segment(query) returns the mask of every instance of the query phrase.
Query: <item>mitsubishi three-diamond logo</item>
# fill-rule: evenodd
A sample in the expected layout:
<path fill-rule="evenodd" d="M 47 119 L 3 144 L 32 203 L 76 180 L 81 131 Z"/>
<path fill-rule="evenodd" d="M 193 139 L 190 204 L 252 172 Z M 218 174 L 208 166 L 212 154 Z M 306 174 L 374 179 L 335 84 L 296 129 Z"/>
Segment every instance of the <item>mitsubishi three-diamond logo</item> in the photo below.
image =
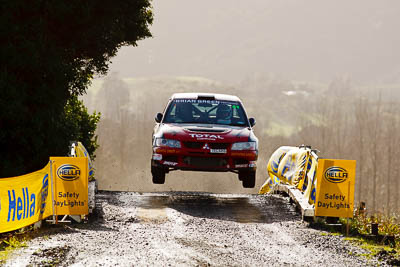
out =
<path fill-rule="evenodd" d="M 210 148 L 206 142 L 205 145 L 201 148 L 204 149 L 210 149 Z"/>

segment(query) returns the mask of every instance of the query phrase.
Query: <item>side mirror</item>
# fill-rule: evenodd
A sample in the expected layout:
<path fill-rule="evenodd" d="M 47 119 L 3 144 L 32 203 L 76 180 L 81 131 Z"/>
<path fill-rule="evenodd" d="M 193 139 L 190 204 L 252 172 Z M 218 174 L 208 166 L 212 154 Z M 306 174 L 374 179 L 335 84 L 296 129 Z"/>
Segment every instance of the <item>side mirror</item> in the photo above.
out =
<path fill-rule="evenodd" d="M 250 118 L 249 121 L 251 127 L 253 127 L 256 123 L 256 122 L 255 118 Z"/>
<path fill-rule="evenodd" d="M 160 123 L 163 117 L 163 114 L 161 113 L 157 113 L 155 117 L 155 121 L 158 123 Z"/>

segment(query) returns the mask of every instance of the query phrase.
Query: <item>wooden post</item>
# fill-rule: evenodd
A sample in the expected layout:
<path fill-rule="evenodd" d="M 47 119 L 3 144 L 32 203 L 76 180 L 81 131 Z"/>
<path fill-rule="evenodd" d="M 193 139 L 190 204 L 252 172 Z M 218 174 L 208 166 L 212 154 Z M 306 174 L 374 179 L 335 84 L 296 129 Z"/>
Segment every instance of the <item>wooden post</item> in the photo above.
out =
<path fill-rule="evenodd" d="M 346 232 L 346 236 L 349 236 L 349 227 L 350 229 L 349 220 L 349 215 L 351 214 L 347 214 Z M 350 208 L 350 180 L 348 183 L 348 193 L 347 195 L 349 208 Z M 350 211 L 351 213 L 351 209 L 349 209 L 349 213 Z"/>

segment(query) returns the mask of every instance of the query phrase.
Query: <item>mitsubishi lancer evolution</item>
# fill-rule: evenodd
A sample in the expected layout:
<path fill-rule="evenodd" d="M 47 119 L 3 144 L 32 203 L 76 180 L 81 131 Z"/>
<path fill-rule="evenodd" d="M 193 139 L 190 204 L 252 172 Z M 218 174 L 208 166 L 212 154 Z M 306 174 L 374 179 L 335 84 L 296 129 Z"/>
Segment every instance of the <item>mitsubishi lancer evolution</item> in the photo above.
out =
<path fill-rule="evenodd" d="M 255 118 L 248 118 L 242 103 L 238 97 L 230 95 L 220 94 L 188 93 L 176 93 L 170 98 L 163 113 L 157 113 L 155 118 L 156 124 L 154 128 L 152 142 L 153 147 L 151 165 L 152 181 L 156 184 L 165 184 L 165 174 L 175 170 L 194 171 L 229 172 L 237 173 L 244 188 L 251 188 L 255 187 L 256 171 L 256 163 L 258 156 L 258 140 L 252 129 L 255 124 Z"/>

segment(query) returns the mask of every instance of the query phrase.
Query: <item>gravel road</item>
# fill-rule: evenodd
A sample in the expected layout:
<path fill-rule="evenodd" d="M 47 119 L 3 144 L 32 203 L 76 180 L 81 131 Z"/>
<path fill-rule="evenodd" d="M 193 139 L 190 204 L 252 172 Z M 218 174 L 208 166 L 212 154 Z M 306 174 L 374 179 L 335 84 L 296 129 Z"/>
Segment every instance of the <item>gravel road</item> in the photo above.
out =
<path fill-rule="evenodd" d="M 9 266 L 148 266 L 369 266 L 383 265 L 375 260 L 368 260 L 362 254 L 367 252 L 352 245 L 339 236 L 335 236 L 310 228 L 300 217 L 286 197 L 278 195 L 245 195 L 219 194 L 186 192 L 146 193 L 100 191 L 96 197 L 96 211 L 90 218 L 88 223 L 50 226 L 41 229 L 25 248 L 17 250 L 4 265 Z"/>

